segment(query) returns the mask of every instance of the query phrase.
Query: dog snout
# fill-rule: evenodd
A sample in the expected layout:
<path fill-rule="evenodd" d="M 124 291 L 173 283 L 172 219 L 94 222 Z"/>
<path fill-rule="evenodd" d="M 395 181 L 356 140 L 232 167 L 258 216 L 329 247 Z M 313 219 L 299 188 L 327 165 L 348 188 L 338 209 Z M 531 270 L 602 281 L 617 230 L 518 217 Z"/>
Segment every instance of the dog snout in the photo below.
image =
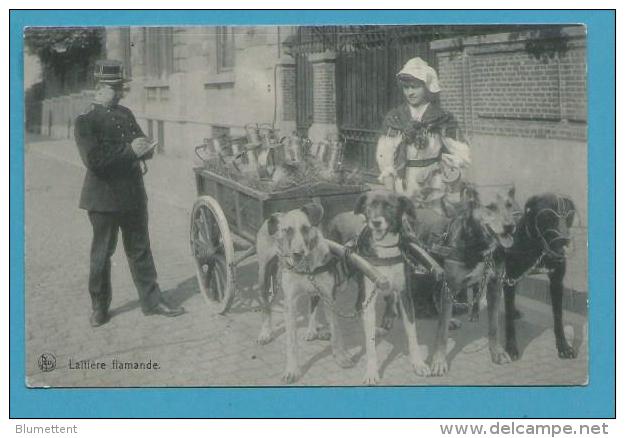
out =
<path fill-rule="evenodd" d="M 387 220 L 384 216 L 378 215 L 373 217 L 370 221 L 370 226 L 375 229 L 379 229 L 383 228 L 388 224 Z"/>
<path fill-rule="evenodd" d="M 294 257 L 302 257 L 307 254 L 307 249 L 305 240 L 300 236 L 296 236 L 290 243 L 288 252 Z"/>
<path fill-rule="evenodd" d="M 515 225 L 513 224 L 504 224 L 503 228 L 504 234 L 511 234 L 513 233 L 515 229 Z"/>

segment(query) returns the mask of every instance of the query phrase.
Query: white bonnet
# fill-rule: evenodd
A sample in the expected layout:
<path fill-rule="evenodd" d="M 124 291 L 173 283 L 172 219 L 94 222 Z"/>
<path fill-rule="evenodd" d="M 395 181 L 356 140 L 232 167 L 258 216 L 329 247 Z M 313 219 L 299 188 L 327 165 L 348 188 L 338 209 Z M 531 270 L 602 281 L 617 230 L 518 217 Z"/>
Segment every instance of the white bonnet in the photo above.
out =
<path fill-rule="evenodd" d="M 398 79 L 402 76 L 409 76 L 422 81 L 430 93 L 437 93 L 441 91 L 436 71 L 431 67 L 422 59 L 418 56 L 407 61 L 406 63 L 397 75 Z"/>

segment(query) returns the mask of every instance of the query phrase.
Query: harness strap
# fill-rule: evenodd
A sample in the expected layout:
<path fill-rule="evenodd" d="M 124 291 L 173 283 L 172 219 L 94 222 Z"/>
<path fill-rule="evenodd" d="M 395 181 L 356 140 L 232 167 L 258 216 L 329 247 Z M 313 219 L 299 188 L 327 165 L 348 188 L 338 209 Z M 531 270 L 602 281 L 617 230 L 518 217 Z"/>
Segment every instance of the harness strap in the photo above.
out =
<path fill-rule="evenodd" d="M 400 253 L 399 255 L 385 258 L 368 256 L 362 256 L 363 258 L 374 266 L 391 266 L 399 264 L 405 262 L 403 257 Z"/>
<path fill-rule="evenodd" d="M 436 157 L 424 159 L 408 159 L 407 158 L 405 167 L 427 167 L 435 163 L 440 161 L 442 157 L 442 147 L 441 149 Z"/>
<path fill-rule="evenodd" d="M 282 264 L 284 268 L 295 273 L 305 275 L 315 275 L 323 273 L 332 271 L 333 272 L 335 271 L 338 260 L 337 258 L 333 257 L 327 263 L 323 265 L 318 267 L 311 271 L 305 270 L 300 270 L 293 266 L 283 261 Z M 282 257 L 281 260 L 285 260 Z"/>
<path fill-rule="evenodd" d="M 460 262 L 464 262 L 464 258 L 462 254 L 459 249 L 454 247 L 437 243 L 435 243 L 430 246 L 429 250 L 433 253 L 444 258 Z"/>

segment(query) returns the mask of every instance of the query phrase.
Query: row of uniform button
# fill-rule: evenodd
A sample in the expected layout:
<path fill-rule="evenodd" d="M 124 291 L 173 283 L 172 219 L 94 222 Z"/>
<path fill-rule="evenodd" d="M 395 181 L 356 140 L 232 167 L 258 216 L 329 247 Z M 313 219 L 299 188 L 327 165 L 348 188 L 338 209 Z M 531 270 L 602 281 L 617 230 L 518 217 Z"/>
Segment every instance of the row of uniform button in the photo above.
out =
<path fill-rule="evenodd" d="M 132 128 L 131 133 L 132 135 L 136 135 L 138 133 L 136 129 Z M 115 122 L 119 119 L 115 116 L 113 116 L 112 119 L 113 122 Z M 115 124 L 118 129 L 120 129 L 123 127 L 119 124 Z M 107 108 L 106 112 L 109 113 L 111 113 L 111 108 Z M 122 138 L 124 138 L 126 133 L 122 132 L 121 135 Z"/>

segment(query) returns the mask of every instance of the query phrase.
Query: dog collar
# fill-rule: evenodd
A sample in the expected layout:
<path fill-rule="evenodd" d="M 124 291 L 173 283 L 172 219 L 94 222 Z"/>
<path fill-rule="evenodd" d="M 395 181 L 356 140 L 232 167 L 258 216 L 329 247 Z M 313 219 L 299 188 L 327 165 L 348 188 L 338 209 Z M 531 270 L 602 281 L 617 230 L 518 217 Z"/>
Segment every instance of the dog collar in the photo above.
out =
<path fill-rule="evenodd" d="M 399 246 L 399 236 L 397 236 L 397 237 L 393 242 L 385 244 L 374 241 L 374 246 L 378 248 L 384 248 L 386 249 L 391 248 L 395 248 Z"/>

